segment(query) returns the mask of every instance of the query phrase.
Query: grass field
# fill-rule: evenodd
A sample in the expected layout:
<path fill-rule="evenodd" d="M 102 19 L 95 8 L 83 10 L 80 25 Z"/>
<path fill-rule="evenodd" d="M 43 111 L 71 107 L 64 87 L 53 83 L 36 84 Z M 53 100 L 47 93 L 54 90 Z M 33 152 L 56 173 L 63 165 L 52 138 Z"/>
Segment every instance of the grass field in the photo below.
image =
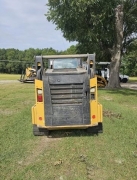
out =
<path fill-rule="evenodd" d="M 0 127 L 1 147 L 0 151 L 1 175 L 0 173 L 1 180 L 59 180 L 137 180 L 137 91 L 133 90 L 124 89 L 113 91 L 103 90 L 99 90 L 99 101 L 103 104 L 104 114 L 104 133 L 102 134 L 92 136 L 88 134 L 83 130 L 65 132 L 61 131 L 51 132 L 51 138 L 41 137 L 35 137 L 32 135 L 31 114 L 31 106 L 35 103 L 34 96 L 34 84 L 23 84 L 19 82 L 15 84 L 11 83 L 7 84 L 2 84 L 0 90 Z"/>
<path fill-rule="evenodd" d="M 129 82 L 137 82 L 137 77 L 129 77 Z"/>
<path fill-rule="evenodd" d="M 1 74 L 0 72 L 0 80 L 15 80 L 20 79 L 20 76 L 22 75 L 18 74 Z"/>

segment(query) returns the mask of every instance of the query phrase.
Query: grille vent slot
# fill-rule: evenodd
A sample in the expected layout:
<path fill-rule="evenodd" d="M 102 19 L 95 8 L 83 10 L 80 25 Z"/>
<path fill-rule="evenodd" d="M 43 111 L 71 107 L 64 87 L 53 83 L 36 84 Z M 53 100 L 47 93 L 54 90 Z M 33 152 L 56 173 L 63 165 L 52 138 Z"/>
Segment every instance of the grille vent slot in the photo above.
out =
<path fill-rule="evenodd" d="M 50 85 L 50 89 L 51 97 L 52 104 L 65 104 L 63 105 L 68 104 L 82 104 L 83 92 L 83 83 L 79 83 L 81 84 L 55 84 Z"/>

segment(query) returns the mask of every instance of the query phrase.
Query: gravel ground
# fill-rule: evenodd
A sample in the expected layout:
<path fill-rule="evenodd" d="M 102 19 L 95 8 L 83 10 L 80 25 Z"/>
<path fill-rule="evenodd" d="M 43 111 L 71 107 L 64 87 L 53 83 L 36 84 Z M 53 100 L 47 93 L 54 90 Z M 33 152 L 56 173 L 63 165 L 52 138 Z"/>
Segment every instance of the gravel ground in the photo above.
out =
<path fill-rule="evenodd" d="M 129 82 L 125 83 L 121 83 L 121 87 L 126 88 L 137 90 L 137 82 Z"/>
<path fill-rule="evenodd" d="M 0 80 L 0 84 L 4 84 L 15 83 L 19 83 L 19 81 L 17 80 Z"/>

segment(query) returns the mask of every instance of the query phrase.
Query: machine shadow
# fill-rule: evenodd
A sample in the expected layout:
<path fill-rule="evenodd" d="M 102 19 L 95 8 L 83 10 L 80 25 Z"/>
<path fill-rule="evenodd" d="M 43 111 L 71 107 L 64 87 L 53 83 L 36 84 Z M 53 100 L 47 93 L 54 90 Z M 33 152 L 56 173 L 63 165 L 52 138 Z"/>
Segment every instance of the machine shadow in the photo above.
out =
<path fill-rule="evenodd" d="M 87 130 L 85 129 L 72 129 L 66 130 L 62 129 L 64 130 L 53 130 L 49 131 L 49 133 L 47 137 L 50 138 L 61 138 L 70 137 L 74 137 L 89 136 L 97 136 L 100 134 L 97 132 L 87 132 Z"/>

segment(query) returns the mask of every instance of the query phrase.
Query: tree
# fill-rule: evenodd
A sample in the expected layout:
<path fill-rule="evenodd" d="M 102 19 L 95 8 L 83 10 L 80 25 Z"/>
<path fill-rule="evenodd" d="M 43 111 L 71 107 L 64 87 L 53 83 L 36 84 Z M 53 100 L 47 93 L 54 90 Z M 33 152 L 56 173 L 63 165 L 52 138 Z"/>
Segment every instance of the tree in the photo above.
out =
<path fill-rule="evenodd" d="M 56 49 L 51 48 L 46 48 L 42 49 L 42 55 L 54 55 L 59 53 L 55 50 Z"/>
<path fill-rule="evenodd" d="M 67 49 L 68 50 L 62 51 L 61 50 L 60 54 L 77 54 L 76 46 L 72 45 Z"/>
<path fill-rule="evenodd" d="M 137 40 L 136 40 L 131 43 L 129 45 L 126 50 L 126 52 L 123 57 L 122 60 L 122 64 L 123 64 L 125 68 L 124 69 L 125 74 L 129 75 L 130 76 L 137 76 Z"/>
<path fill-rule="evenodd" d="M 119 76 L 119 72 L 121 61 L 121 57 L 125 51 L 126 47 L 137 37 L 137 19 L 136 21 L 137 13 L 137 0 L 87 0 L 69 0 L 71 1 L 63 0 L 59 0 L 55 1 L 53 0 L 49 0 L 47 6 L 48 4 L 49 10 L 46 15 L 48 20 L 53 22 L 56 25 L 57 29 L 61 29 L 65 38 L 70 41 L 79 41 L 79 47 L 84 49 L 85 53 L 90 52 L 96 52 L 98 60 L 101 60 L 103 56 L 103 58 L 111 59 L 110 72 L 110 79 L 108 87 L 113 88 L 120 87 Z"/>
<path fill-rule="evenodd" d="M 9 49 L 0 49 L 0 73 L 22 73 L 23 69 L 24 71 L 26 67 L 29 67 L 33 65 L 34 63 L 34 56 L 39 55 L 51 55 L 58 54 L 60 53 L 52 48 L 36 49 L 30 48 L 23 51 L 17 49 L 11 48 Z"/>

